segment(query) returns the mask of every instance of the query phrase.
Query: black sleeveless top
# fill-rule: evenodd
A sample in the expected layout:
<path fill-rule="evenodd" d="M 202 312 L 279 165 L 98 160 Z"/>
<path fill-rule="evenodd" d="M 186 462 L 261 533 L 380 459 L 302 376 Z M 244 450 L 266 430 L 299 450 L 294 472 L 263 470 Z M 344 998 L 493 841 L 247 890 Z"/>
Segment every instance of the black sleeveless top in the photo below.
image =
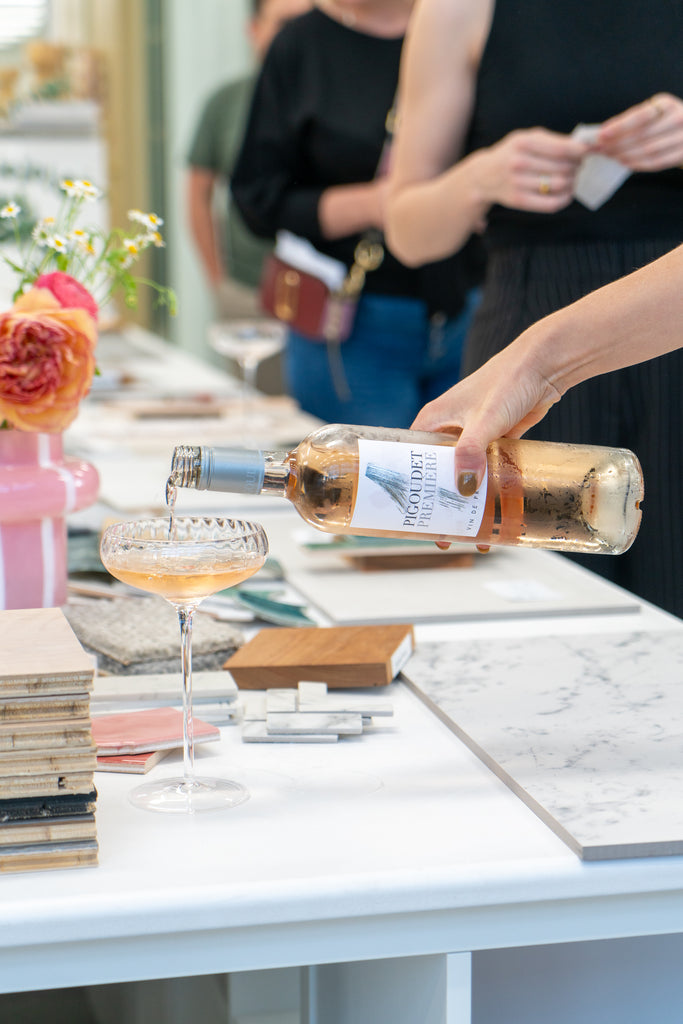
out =
<path fill-rule="evenodd" d="M 514 129 L 540 126 L 567 134 L 579 123 L 597 124 L 658 92 L 669 92 L 683 99 L 683 0 L 535 0 L 496 0 L 493 21 L 479 69 L 473 117 L 468 138 L 468 151 L 494 144 Z M 577 202 L 553 215 L 536 214 L 494 206 L 490 211 L 487 238 L 491 246 L 599 239 L 670 238 L 674 242 L 683 240 L 683 168 L 663 172 L 633 174 L 598 211 L 590 211 Z"/>

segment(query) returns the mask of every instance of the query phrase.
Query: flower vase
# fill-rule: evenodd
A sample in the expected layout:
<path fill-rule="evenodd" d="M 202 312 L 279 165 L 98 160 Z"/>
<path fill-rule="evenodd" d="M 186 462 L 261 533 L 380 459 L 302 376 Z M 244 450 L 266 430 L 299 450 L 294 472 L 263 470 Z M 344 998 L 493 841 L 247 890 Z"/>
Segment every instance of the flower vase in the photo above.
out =
<path fill-rule="evenodd" d="M 27 432 L 16 429 L 0 429 L 0 609 L 14 609 L 59 606 L 67 601 L 67 541 L 66 514 L 95 503 L 100 481 L 95 467 L 84 461 L 63 455 L 62 435 Z"/>

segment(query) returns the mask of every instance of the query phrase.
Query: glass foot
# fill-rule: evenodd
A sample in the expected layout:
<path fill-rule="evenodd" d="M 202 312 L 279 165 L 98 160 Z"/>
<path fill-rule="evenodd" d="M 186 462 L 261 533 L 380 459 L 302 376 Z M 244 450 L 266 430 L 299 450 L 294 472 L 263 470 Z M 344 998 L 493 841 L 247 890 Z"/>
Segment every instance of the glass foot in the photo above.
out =
<path fill-rule="evenodd" d="M 200 812 L 227 809 L 237 806 L 249 799 L 249 792 L 245 786 L 233 781 L 216 778 L 199 777 L 191 780 L 179 777 L 159 780 L 142 784 L 130 792 L 129 799 L 137 807 L 158 812 L 191 814 Z"/>

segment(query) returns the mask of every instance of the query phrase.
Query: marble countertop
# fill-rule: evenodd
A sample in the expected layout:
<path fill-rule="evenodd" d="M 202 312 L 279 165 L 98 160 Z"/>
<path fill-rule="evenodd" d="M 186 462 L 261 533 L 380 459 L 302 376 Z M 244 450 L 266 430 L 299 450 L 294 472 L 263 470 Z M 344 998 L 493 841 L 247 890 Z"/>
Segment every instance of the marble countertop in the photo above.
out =
<path fill-rule="evenodd" d="M 683 853 L 683 627 L 674 630 L 596 635 L 502 638 L 420 645 L 404 672 L 416 690 L 467 745 L 572 849 L 587 860 Z"/>

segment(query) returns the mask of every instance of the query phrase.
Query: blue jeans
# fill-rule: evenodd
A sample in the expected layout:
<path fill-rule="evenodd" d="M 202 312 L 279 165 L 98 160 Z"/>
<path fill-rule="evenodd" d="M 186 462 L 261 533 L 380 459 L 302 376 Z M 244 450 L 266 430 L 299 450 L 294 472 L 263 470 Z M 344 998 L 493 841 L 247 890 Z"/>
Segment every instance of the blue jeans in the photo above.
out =
<path fill-rule="evenodd" d="M 288 390 L 304 410 L 325 421 L 392 427 L 409 427 L 423 405 L 455 384 L 459 378 L 463 344 L 480 297 L 478 289 L 469 293 L 465 308 L 457 318 L 429 319 L 425 303 L 417 299 L 366 294 L 360 298 L 352 335 L 343 343 L 330 349 L 324 343 L 314 342 L 295 332 L 289 332 L 284 359 L 284 372 Z"/>

